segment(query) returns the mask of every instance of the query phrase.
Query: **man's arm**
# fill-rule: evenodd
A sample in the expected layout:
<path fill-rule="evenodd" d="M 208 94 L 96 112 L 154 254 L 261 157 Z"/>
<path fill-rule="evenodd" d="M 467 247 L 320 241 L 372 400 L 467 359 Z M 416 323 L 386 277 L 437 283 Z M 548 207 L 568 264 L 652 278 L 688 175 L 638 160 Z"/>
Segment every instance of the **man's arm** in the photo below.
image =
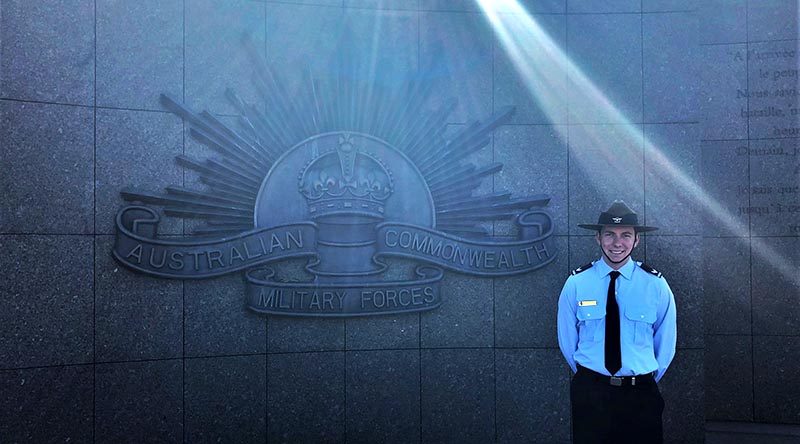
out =
<path fill-rule="evenodd" d="M 654 349 L 655 357 L 658 363 L 658 369 L 655 377 L 656 381 L 660 381 L 674 357 L 675 353 L 677 338 L 676 313 L 676 308 L 674 296 L 668 284 L 664 280 L 659 299 L 658 314 L 656 322 L 654 325 Z"/>
<path fill-rule="evenodd" d="M 559 346 L 563 355 L 573 372 L 577 371 L 576 365 L 573 356 L 577 348 L 578 340 L 577 319 L 575 309 L 575 288 L 572 279 L 567 279 L 561 292 L 558 304 L 557 329 Z"/>

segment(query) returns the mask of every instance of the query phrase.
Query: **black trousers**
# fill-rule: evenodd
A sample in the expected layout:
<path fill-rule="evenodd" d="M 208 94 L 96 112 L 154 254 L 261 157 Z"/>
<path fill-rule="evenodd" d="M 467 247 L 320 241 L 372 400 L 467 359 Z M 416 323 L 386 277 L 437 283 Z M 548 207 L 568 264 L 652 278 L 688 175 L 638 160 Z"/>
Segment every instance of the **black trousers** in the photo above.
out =
<path fill-rule="evenodd" d="M 657 385 L 652 378 L 637 378 L 636 385 L 613 386 L 609 384 L 608 378 L 579 366 L 577 373 L 573 376 L 570 387 L 572 418 L 573 444 L 623 444 L 627 443 L 646 444 L 659 444 L 663 442 L 662 417 L 664 402 Z"/>

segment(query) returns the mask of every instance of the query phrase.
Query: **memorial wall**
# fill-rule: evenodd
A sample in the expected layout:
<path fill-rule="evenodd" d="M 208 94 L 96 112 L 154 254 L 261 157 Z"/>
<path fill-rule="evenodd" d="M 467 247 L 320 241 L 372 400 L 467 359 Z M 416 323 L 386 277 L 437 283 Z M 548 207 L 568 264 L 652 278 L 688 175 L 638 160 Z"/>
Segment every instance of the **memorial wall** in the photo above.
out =
<path fill-rule="evenodd" d="M 674 291 L 678 312 L 678 351 L 660 386 L 665 399 L 665 442 L 702 443 L 707 422 L 800 424 L 800 281 L 800 130 L 798 8 L 796 0 L 549 0 L 494 3 L 468 0 L 185 0 L 124 2 L 111 0 L 5 1 L 0 2 L 0 209 L 0 296 L 5 309 L 0 312 L 0 442 L 570 442 L 569 369 L 558 348 L 555 305 L 568 272 L 600 256 L 593 234 L 576 226 L 592 222 L 615 199 L 624 199 L 655 232 L 646 234 L 633 256 L 661 271 Z M 361 200 L 338 200 L 337 183 L 357 191 Z"/>

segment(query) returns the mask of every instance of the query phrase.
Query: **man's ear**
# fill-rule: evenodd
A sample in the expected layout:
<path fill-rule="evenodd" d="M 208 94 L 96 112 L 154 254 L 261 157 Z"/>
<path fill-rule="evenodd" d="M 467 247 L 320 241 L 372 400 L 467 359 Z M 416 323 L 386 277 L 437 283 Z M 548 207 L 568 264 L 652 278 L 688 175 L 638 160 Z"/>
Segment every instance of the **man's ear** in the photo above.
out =
<path fill-rule="evenodd" d="M 633 246 L 633 248 L 636 248 L 638 245 L 640 241 L 640 234 L 637 230 L 637 232 L 635 232 L 635 242 Z"/>
<path fill-rule="evenodd" d="M 595 238 L 598 245 L 602 246 L 600 238 L 601 236 L 601 232 L 599 229 L 596 233 Z"/>

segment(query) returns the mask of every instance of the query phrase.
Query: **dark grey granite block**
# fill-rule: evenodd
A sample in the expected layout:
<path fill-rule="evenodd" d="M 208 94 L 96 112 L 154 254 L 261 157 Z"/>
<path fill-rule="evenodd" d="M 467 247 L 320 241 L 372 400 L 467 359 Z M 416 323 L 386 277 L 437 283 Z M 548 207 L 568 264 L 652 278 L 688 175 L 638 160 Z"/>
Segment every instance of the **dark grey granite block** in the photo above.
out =
<path fill-rule="evenodd" d="M 332 353 L 308 353 L 276 354 L 268 356 L 268 438 L 270 442 L 313 442 L 317 443 L 336 442 L 343 442 L 345 437 L 345 352 Z"/>
<path fill-rule="evenodd" d="M 322 7 L 274 3 L 268 3 L 266 12 L 267 28 L 267 62 L 272 70 L 276 71 L 285 85 L 285 90 L 290 97 L 300 92 L 304 93 L 311 88 L 310 80 L 306 78 L 307 71 L 315 79 L 331 78 L 331 65 L 338 57 L 337 53 L 340 49 L 345 20 L 345 11 L 339 7 L 342 3 L 338 1 L 335 7 Z M 311 28 L 315 32 L 307 32 Z"/>
<path fill-rule="evenodd" d="M 704 355 L 702 349 L 682 349 L 677 352 L 676 356 L 659 385 L 665 404 L 663 416 L 663 434 L 665 443 L 693 443 L 702 442 L 705 433 L 704 406 L 705 393 L 704 382 Z"/>
<path fill-rule="evenodd" d="M 726 141 L 712 142 L 708 141 L 701 144 L 702 155 L 701 164 L 703 168 L 702 177 L 702 190 L 707 194 L 709 213 L 709 218 L 702 224 L 703 236 L 747 236 L 749 232 L 749 220 L 751 213 L 755 215 L 764 211 L 759 207 L 750 207 L 748 195 L 749 190 L 748 141 Z"/>
<path fill-rule="evenodd" d="M 747 119 L 745 114 L 747 103 L 747 45 L 743 44 L 735 45 L 707 45 L 701 46 L 700 54 L 704 62 L 701 72 L 701 86 L 703 93 L 700 112 L 704 139 L 743 139 L 747 137 Z M 703 30 L 712 25 L 706 19 L 703 23 Z M 728 11 L 724 7 L 720 11 Z M 701 15 L 701 20 L 707 16 Z"/>
<path fill-rule="evenodd" d="M 495 394 L 494 351 L 486 349 L 446 349 L 444 350 L 423 350 L 421 357 L 422 384 L 421 388 L 422 418 L 422 442 L 483 443 L 494 441 L 495 436 L 495 406 L 494 402 Z"/>
<path fill-rule="evenodd" d="M 0 19 L 0 41 L 3 56 L 0 62 L 0 96 L 6 98 L 90 105 L 94 103 L 94 21 L 94 2 L 87 0 L 72 1 L 22 0 L 3 1 L 3 13 Z"/>
<path fill-rule="evenodd" d="M 96 288 L 96 361 L 111 361 L 181 357 L 183 352 L 183 289 L 182 282 L 151 277 L 134 272 L 117 263 L 112 256 L 113 238 L 109 236 L 98 236 L 96 242 L 95 284 Z"/>
<path fill-rule="evenodd" d="M 570 417 L 569 380 L 571 373 L 559 351 L 554 349 L 526 350 L 496 350 L 497 422 L 497 442 L 510 443 L 535 443 L 570 443 Z"/>
<path fill-rule="evenodd" d="M 586 229 L 586 235 L 569 237 L 569 263 L 568 270 L 571 271 L 586 264 L 602 259 L 602 252 L 596 240 L 596 235 Z M 633 250 L 632 257 L 640 261 L 644 256 L 644 245 L 642 242 L 638 247 Z M 565 281 L 568 276 L 564 276 Z M 593 224 L 596 220 L 590 222 Z M 559 291 L 563 284 L 559 287 Z"/>
<path fill-rule="evenodd" d="M 344 350 L 345 342 L 345 320 L 335 318 L 300 318 L 281 316 L 270 316 L 267 323 L 267 348 L 270 353 L 279 352 L 298 352 Z"/>
<path fill-rule="evenodd" d="M 418 10 L 419 6 L 420 0 L 343 0 L 344 7 L 349 8 L 363 8 L 385 10 Z M 335 1 L 331 1 L 331 6 L 336 6 L 339 2 Z"/>
<path fill-rule="evenodd" d="M 371 349 L 383 349 L 416 348 L 420 345 L 420 316 L 416 313 L 395 315 L 362 317 L 347 319 L 346 324 L 346 342 L 348 350 Z"/>
<path fill-rule="evenodd" d="M 3 395 L 0 399 L 0 434 L 4 442 L 14 443 L 67 442 L 91 442 L 93 438 L 92 426 L 93 414 L 93 375 L 92 366 L 68 366 L 0 371 L 0 391 Z"/>
<path fill-rule="evenodd" d="M 674 295 L 677 309 L 678 347 L 703 347 L 704 293 L 702 284 L 703 264 L 703 239 L 698 236 L 662 236 L 648 235 L 646 239 L 646 263 L 664 274 L 662 278 L 666 279 Z"/>
<path fill-rule="evenodd" d="M 569 56 L 575 67 L 569 74 L 568 94 L 570 123 L 615 123 L 642 122 L 642 41 L 641 16 L 634 14 L 615 14 L 595 15 L 577 14 L 567 16 L 567 27 Z M 606 4 L 609 2 L 590 2 L 596 5 Z M 569 2 L 569 7 L 573 8 L 573 2 Z M 637 9 L 640 2 L 636 2 Z"/>
<path fill-rule="evenodd" d="M 502 126 L 495 133 L 495 150 L 494 161 L 503 163 L 503 169 L 494 175 L 494 186 L 497 191 L 506 190 L 519 197 L 545 194 L 551 198 L 546 208 L 553 218 L 554 234 L 565 234 L 569 231 L 567 226 L 568 156 L 566 139 L 568 130 L 566 126 L 514 126 Z M 514 232 L 506 232 L 496 229 L 495 234 L 514 234 Z"/>
<path fill-rule="evenodd" d="M 179 360 L 105 364 L 96 366 L 95 423 L 95 440 L 101 442 L 128 442 L 132 443 L 153 442 L 177 442 L 183 439 L 183 363 Z"/>
<path fill-rule="evenodd" d="M 588 0 L 569 0 L 567 7 L 567 13 L 620 13 L 641 12 L 641 0 L 610 0 L 599 2 Z"/>
<path fill-rule="evenodd" d="M 405 11 L 380 11 L 364 9 L 350 9 L 345 11 L 344 26 L 347 34 L 339 44 L 348 46 L 340 49 L 338 65 L 345 66 L 355 63 L 360 66 L 355 78 L 366 86 L 384 85 L 391 87 L 399 84 L 417 71 L 419 56 L 418 38 L 420 25 L 418 12 Z"/>
<path fill-rule="evenodd" d="M 752 235 L 777 236 L 797 236 L 800 232 L 800 171 L 800 139 L 787 139 L 773 140 L 751 140 L 749 146 L 750 182 L 750 205 L 764 210 L 750 215 L 750 227 Z"/>
<path fill-rule="evenodd" d="M 136 111 L 99 109 L 97 113 L 96 129 L 97 133 L 96 150 L 96 196 L 95 225 L 97 233 L 110 234 L 115 232 L 115 215 L 123 206 L 132 204 L 120 198 L 120 192 L 128 188 L 160 194 L 167 185 L 181 185 L 183 180 L 182 168 L 175 163 L 175 157 L 183 152 L 183 128 L 180 118 L 170 114 Z M 161 219 L 158 226 L 158 234 L 181 234 L 183 225 L 181 219 L 165 216 L 161 208 L 153 206 L 160 213 Z"/>
<path fill-rule="evenodd" d="M 185 351 L 187 356 L 227 355 L 249 353 L 266 353 L 267 346 L 266 337 L 267 324 L 266 316 L 254 312 L 246 308 L 245 293 L 245 281 L 242 273 L 235 273 L 230 275 L 208 280 L 185 282 Z"/>
<path fill-rule="evenodd" d="M 642 0 L 642 12 L 659 12 L 682 11 L 697 11 L 698 7 L 698 3 L 694 0 Z"/>
<path fill-rule="evenodd" d="M 420 313 L 407 313 L 403 314 L 380 316 L 368 316 L 349 318 L 345 320 L 346 342 L 347 350 L 417 348 L 420 344 Z M 419 264 L 413 260 L 384 258 L 388 268 L 382 278 L 387 281 L 406 281 L 415 276 L 414 271 Z"/>
<path fill-rule="evenodd" d="M 707 420 L 732 421 L 753 421 L 753 371 L 752 336 L 705 335 L 705 415 Z"/>
<path fill-rule="evenodd" d="M 3 271 L 3 283 L 0 287 L 0 298 L 6 307 L 0 313 L 0 345 L 0 367 L 7 368 L 83 363 L 90 362 L 93 356 L 93 305 L 92 266 L 93 256 L 92 241 L 91 237 L 65 236 L 0 236 L 0 242 L 7 253 L 0 256 L 0 267 Z"/>
<path fill-rule="evenodd" d="M 643 171 L 643 135 L 641 126 L 630 127 L 626 125 L 576 125 L 569 128 L 569 210 L 570 234 L 591 234 L 590 231 L 577 227 L 577 224 L 595 224 L 601 211 L 605 211 L 615 199 L 623 199 L 637 214 L 644 214 Z"/>
<path fill-rule="evenodd" d="M 493 7 L 495 11 L 505 13 L 513 13 L 519 11 L 518 6 L 522 7 L 527 13 L 564 13 L 566 0 L 520 0 L 515 2 L 484 2 L 485 7 Z M 481 11 L 481 4 L 473 0 L 420 0 L 420 7 L 422 10 L 447 11 L 470 11 L 474 12 Z"/>
<path fill-rule="evenodd" d="M 796 365 L 800 357 L 800 337 L 794 336 L 775 337 L 759 336 L 753 336 L 754 384 L 754 420 L 760 422 L 770 422 L 792 424 L 800 424 L 800 366 Z"/>
<path fill-rule="evenodd" d="M 420 69 L 424 79 L 433 83 L 433 94 L 429 107 L 434 110 L 451 99 L 456 99 L 458 103 L 453 113 L 449 115 L 448 122 L 459 123 L 483 119 L 492 112 L 492 46 L 492 32 L 487 22 L 479 13 L 456 13 L 426 12 L 420 14 Z"/>
<path fill-rule="evenodd" d="M 495 346 L 500 347 L 557 347 L 556 325 L 557 303 L 560 290 L 569 274 L 568 262 L 567 239 L 564 235 L 555 240 L 559 252 L 556 260 L 542 269 L 519 276 L 494 279 L 495 315 Z"/>
<path fill-rule="evenodd" d="M 701 29 L 701 43 L 713 44 L 720 43 L 741 43 L 746 41 L 747 12 L 746 7 L 748 0 L 707 0 L 699 4 L 699 13 L 703 20 L 703 26 Z"/>
<path fill-rule="evenodd" d="M 748 82 L 749 106 L 747 110 L 749 119 L 748 134 L 751 139 L 788 137 L 797 139 L 800 135 L 800 102 L 798 98 L 798 89 L 800 85 L 797 72 L 800 65 L 800 57 L 797 50 L 797 40 L 791 41 L 767 42 L 750 43 L 748 47 L 749 52 L 748 65 Z"/>
<path fill-rule="evenodd" d="M 502 14 L 500 20 L 512 31 L 520 28 L 531 29 L 528 35 L 514 35 L 510 44 L 496 38 L 494 57 L 494 107 L 515 106 L 516 111 L 510 122 L 514 123 L 555 124 L 568 123 L 567 103 L 564 99 L 567 94 L 567 71 L 559 62 L 558 53 L 552 54 L 545 51 L 546 45 L 554 44 L 562 53 L 566 52 L 566 15 L 545 15 L 531 16 L 529 20 L 517 15 Z M 528 42 L 535 37 L 535 42 Z"/>
<path fill-rule="evenodd" d="M 493 286 L 491 279 L 476 277 L 472 277 L 446 272 L 441 285 L 441 293 L 442 303 L 440 307 L 432 311 L 421 313 L 421 347 L 489 347 L 494 343 Z"/>
<path fill-rule="evenodd" d="M 261 355 L 189 359 L 185 362 L 185 442 L 264 442 L 266 438 L 266 399 L 267 381 L 266 356 Z"/>
<path fill-rule="evenodd" d="M 106 106 L 162 110 L 158 100 L 162 92 L 179 99 L 183 96 L 183 2 L 150 0 L 135 2 L 121 2 L 113 0 L 99 0 L 97 6 L 97 105 Z"/>
<path fill-rule="evenodd" d="M 354 442 L 405 443 L 420 443 L 420 359 L 418 350 L 406 351 L 374 351 L 348 352 L 346 368 L 347 430 L 347 440 Z"/>
<path fill-rule="evenodd" d="M 753 335 L 796 335 L 800 327 L 800 307 L 797 303 L 800 292 L 800 283 L 797 272 L 797 265 L 800 261 L 800 237 L 784 237 L 780 238 L 752 238 L 751 243 L 752 277 Z"/>
<path fill-rule="evenodd" d="M 699 16 L 695 13 L 646 14 L 642 15 L 643 43 L 643 76 L 644 82 L 643 101 L 645 122 L 679 122 L 696 121 L 701 117 L 700 110 L 701 85 L 700 72 L 704 64 L 700 58 L 701 50 L 698 44 L 699 36 Z"/>
<path fill-rule="evenodd" d="M 747 2 L 747 15 L 748 35 L 751 41 L 757 40 L 798 39 L 798 10 L 800 6 L 796 0 L 760 0 Z"/>
<path fill-rule="evenodd" d="M 235 113 L 235 109 L 225 97 L 226 88 L 231 88 L 244 100 L 253 103 L 259 98 L 252 79 L 253 73 L 257 68 L 257 57 L 264 57 L 265 27 L 265 4 L 257 2 L 241 0 L 230 1 L 212 0 L 199 0 L 187 3 L 185 9 L 185 93 L 188 107 L 197 110 L 207 110 L 213 113 L 228 114 Z M 245 33 L 250 36 L 256 57 L 249 52 L 243 40 Z"/>
<path fill-rule="evenodd" d="M 695 235 L 701 234 L 703 222 L 709 220 L 705 213 L 707 208 L 702 187 L 702 154 L 700 146 L 700 124 L 673 125 L 645 125 L 645 208 L 642 214 L 647 224 L 659 227 L 658 234 L 672 234 Z"/>
<path fill-rule="evenodd" d="M 746 238 L 704 238 L 702 251 L 703 259 L 702 282 L 704 305 L 704 334 L 750 334 L 751 330 L 750 267 L 750 241 Z"/>
<path fill-rule="evenodd" d="M 0 187 L 3 191 L 3 206 L 0 210 L 0 233 L 45 233 L 92 234 L 93 180 L 93 115 L 91 109 L 68 106 L 0 101 L 0 156 L 3 160 L 2 174 L 0 178 Z"/>

